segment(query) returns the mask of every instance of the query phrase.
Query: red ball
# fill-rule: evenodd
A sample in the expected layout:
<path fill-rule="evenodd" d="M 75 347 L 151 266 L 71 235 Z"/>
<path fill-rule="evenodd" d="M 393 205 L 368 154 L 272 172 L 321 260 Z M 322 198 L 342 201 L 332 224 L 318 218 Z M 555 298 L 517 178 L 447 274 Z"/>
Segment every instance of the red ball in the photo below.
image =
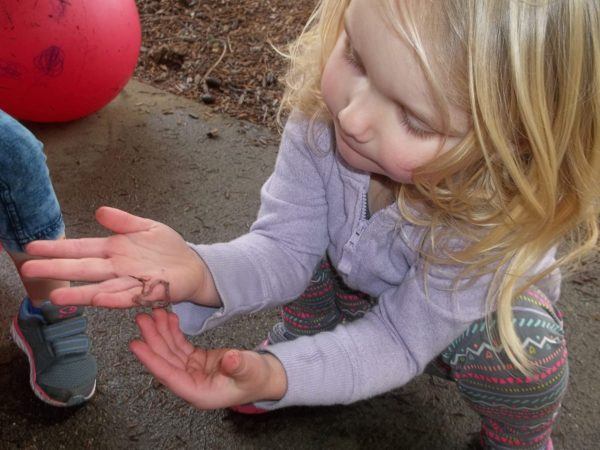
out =
<path fill-rule="evenodd" d="M 0 2 L 0 108 L 19 119 L 40 122 L 59 122 L 77 119 L 95 112 L 111 101 L 122 89 L 130 78 L 136 66 L 141 44 L 141 30 L 138 12 L 134 0 L 9 0 Z"/>

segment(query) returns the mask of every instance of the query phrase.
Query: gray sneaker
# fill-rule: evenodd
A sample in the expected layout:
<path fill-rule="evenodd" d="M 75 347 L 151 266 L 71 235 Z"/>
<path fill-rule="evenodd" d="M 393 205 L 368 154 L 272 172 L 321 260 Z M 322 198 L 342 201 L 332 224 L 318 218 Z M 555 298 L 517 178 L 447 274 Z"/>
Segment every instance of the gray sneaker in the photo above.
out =
<path fill-rule="evenodd" d="M 95 359 L 89 352 L 90 342 L 85 333 L 87 325 L 86 318 L 82 316 L 82 309 L 73 306 L 59 307 L 47 301 L 39 308 L 34 308 L 27 297 L 23 300 L 18 314 L 14 319 L 11 326 L 11 336 L 20 349 L 27 355 L 30 368 L 30 384 L 37 397 L 48 404 L 61 407 L 81 404 L 93 396 L 96 386 L 96 376 L 97 368 Z"/>

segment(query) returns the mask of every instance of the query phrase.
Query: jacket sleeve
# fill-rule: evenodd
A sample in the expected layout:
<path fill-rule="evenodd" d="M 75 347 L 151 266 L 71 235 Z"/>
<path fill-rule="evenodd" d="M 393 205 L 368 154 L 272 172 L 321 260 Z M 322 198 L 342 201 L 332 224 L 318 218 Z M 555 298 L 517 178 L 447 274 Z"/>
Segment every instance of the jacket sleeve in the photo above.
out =
<path fill-rule="evenodd" d="M 325 253 L 328 244 L 327 219 L 327 205 L 321 167 L 328 157 L 316 153 L 307 144 L 307 121 L 297 114 L 288 121 L 284 131 L 274 171 L 261 189 L 261 205 L 257 219 L 248 233 L 230 242 L 207 245 L 191 245 L 208 266 L 223 303 L 222 308 L 206 308 L 187 302 L 174 306 L 174 310 L 180 317 L 180 324 L 183 331 L 189 334 L 196 334 L 219 325 L 234 316 L 253 312 L 289 302 L 301 294 L 308 283 L 314 269 Z"/>
<path fill-rule="evenodd" d="M 276 402 L 260 402 L 256 405 L 269 410 L 294 405 L 312 405 L 345 404 L 371 397 L 401 386 L 423 371 L 428 363 L 440 353 L 474 321 L 485 314 L 484 301 L 489 277 L 483 277 L 470 286 L 453 287 L 452 274 L 428 275 L 426 296 L 423 275 L 412 267 L 401 285 L 385 291 L 379 298 L 378 305 L 362 318 L 351 323 L 340 325 L 331 331 L 271 346 L 266 349 L 278 358 L 284 366 L 288 381 L 288 389 L 283 399 Z"/>

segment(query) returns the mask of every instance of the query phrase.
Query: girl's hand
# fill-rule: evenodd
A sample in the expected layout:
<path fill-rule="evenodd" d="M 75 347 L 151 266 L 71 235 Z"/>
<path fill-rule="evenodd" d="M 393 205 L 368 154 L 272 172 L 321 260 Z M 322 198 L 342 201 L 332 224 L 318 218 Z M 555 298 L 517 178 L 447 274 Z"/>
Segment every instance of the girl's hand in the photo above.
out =
<path fill-rule="evenodd" d="M 29 255 L 52 259 L 31 260 L 23 264 L 21 271 L 23 277 L 94 282 L 100 283 L 54 290 L 50 296 L 51 301 L 60 305 L 79 305 L 126 308 L 138 305 L 163 306 L 167 303 L 189 300 L 208 306 L 220 306 L 220 301 L 210 273 L 202 259 L 190 248 L 179 234 L 169 227 L 156 221 L 135 216 L 115 208 L 103 207 L 97 210 L 96 219 L 101 225 L 117 234 L 104 238 L 94 238 L 34 241 L 25 247 Z"/>
<path fill-rule="evenodd" d="M 133 340 L 130 345 L 131 350 L 147 369 L 163 384 L 175 394 L 199 409 L 215 409 L 263 400 L 277 400 L 282 398 L 287 388 L 285 372 L 279 361 L 273 355 L 232 349 L 222 349 L 206 350 L 196 348 L 184 337 L 179 328 L 177 316 L 162 309 L 154 309 L 151 316 L 147 314 L 140 314 L 135 318 L 144 340 Z"/>

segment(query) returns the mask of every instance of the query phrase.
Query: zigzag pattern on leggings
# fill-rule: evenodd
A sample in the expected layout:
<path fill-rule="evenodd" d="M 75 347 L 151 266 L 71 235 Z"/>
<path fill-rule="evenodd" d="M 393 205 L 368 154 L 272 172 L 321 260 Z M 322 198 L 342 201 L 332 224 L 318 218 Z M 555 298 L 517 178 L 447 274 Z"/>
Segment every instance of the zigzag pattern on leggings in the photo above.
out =
<path fill-rule="evenodd" d="M 455 380 L 461 394 L 473 410 L 479 414 L 482 422 L 482 443 L 488 448 L 529 450 L 552 447 L 550 436 L 568 381 L 568 354 L 564 337 L 561 315 L 539 289 L 533 288 L 516 299 L 513 311 L 514 316 L 513 323 L 525 350 L 534 366 L 533 374 L 525 375 L 517 371 L 500 345 L 491 343 L 485 318 L 475 322 L 441 354 L 436 366 L 440 371 L 446 369 L 448 378 Z M 492 328 L 496 326 L 496 319 L 494 315 L 488 321 Z"/>

